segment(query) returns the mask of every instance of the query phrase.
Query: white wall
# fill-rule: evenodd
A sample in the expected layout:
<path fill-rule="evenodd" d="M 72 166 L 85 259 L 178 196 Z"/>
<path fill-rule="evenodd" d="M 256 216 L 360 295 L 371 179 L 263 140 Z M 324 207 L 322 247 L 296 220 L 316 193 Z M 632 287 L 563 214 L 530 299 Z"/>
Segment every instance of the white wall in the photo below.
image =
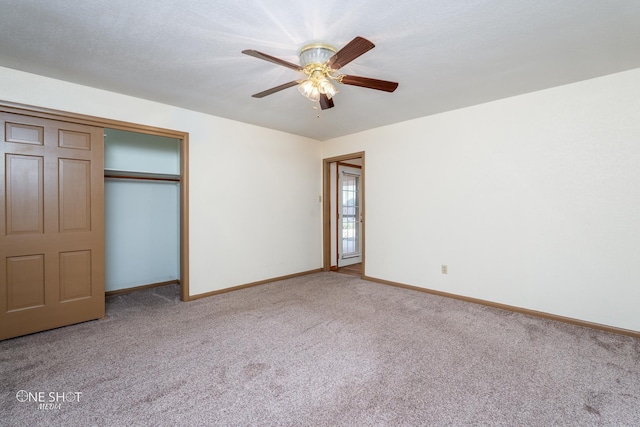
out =
<path fill-rule="evenodd" d="M 321 267 L 320 213 L 321 159 L 366 150 L 367 275 L 374 277 L 498 302 L 628 329 L 640 331 L 638 304 L 640 297 L 640 125 L 640 69 L 398 124 L 321 143 L 316 141 L 161 104 L 0 67 L 0 99 L 15 102 L 190 132 L 190 266 L 192 295 Z M 449 275 L 440 274 L 440 264 L 449 264 Z"/>
<path fill-rule="evenodd" d="M 162 104 L 4 68 L 0 68 L 0 100 L 8 101 L 189 132 L 190 184 L 189 218 L 190 222 L 190 294 L 195 295 L 247 283 L 314 269 L 321 267 L 321 242 L 320 238 L 321 206 L 317 198 L 321 193 L 321 170 L 320 143 L 314 140 L 228 120 Z"/>
<path fill-rule="evenodd" d="M 324 142 L 322 158 L 366 150 L 366 275 L 373 277 L 468 296 L 636 331 L 640 331 L 640 150 L 640 69 L 617 74 L 389 126 Z M 440 274 L 440 264 L 448 264 L 449 275 Z"/>
<path fill-rule="evenodd" d="M 111 170 L 180 175 L 180 140 L 173 138 L 113 129 L 104 129 L 104 167 Z"/>
<path fill-rule="evenodd" d="M 105 217 L 105 292 L 176 280 L 180 278 L 179 253 L 179 201 L 180 185 L 176 182 L 142 181 L 115 179 L 106 179 L 104 193 Z"/>

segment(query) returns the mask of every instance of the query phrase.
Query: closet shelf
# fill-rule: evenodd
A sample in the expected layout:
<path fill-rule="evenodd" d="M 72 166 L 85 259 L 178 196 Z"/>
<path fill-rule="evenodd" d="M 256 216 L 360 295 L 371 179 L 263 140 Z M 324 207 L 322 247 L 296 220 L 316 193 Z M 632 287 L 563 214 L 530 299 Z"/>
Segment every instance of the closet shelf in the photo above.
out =
<path fill-rule="evenodd" d="M 142 180 L 164 181 L 179 182 L 180 180 L 180 175 L 170 174 L 153 173 L 145 172 L 139 172 L 116 170 L 112 170 L 104 169 L 104 178 L 117 179 Z"/>

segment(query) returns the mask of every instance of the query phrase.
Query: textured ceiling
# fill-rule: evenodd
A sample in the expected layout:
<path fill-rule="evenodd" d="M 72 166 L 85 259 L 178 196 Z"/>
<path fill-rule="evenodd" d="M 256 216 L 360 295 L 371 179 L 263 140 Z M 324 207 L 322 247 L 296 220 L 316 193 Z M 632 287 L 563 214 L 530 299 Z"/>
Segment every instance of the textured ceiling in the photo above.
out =
<path fill-rule="evenodd" d="M 234 0 L 0 0 L 0 66 L 11 68 L 156 101 L 322 140 L 475 104 L 640 67 L 640 0 L 415 0 L 294 1 Z M 323 40 L 339 48 L 356 36 L 363 36 L 377 46 L 342 69 L 343 73 L 400 82 L 399 88 L 393 94 L 341 84 L 333 109 L 318 112 L 294 87 L 261 99 L 250 98 L 252 94 L 301 77 L 296 71 L 241 54 L 243 49 L 254 49 L 298 64 L 297 50 L 309 40 Z"/>

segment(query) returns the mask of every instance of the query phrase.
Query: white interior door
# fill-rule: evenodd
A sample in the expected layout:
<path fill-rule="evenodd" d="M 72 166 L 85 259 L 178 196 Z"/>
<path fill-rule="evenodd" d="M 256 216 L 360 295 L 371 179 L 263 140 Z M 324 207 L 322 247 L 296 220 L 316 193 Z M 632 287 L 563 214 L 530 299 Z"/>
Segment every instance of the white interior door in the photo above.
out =
<path fill-rule="evenodd" d="M 362 227 L 361 204 L 361 169 L 347 166 L 339 165 L 338 172 L 338 267 L 341 267 L 362 262 L 361 247 L 361 233 Z"/>

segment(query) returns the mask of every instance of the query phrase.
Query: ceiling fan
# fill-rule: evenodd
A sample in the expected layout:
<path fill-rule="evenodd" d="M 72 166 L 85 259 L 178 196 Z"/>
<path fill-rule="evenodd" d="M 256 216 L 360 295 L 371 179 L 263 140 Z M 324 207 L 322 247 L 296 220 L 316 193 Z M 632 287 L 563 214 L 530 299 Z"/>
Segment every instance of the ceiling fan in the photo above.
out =
<path fill-rule="evenodd" d="M 332 82 L 390 92 L 394 92 L 399 83 L 363 77 L 340 74 L 336 74 L 339 69 L 376 46 L 370 41 L 358 36 L 338 51 L 331 45 L 316 42 L 305 45 L 299 52 L 300 65 L 295 64 L 252 49 L 242 51 L 242 53 L 298 71 L 302 72 L 306 75 L 305 79 L 292 81 L 252 95 L 255 98 L 261 98 L 297 85 L 301 94 L 309 99 L 320 103 L 322 110 L 334 107 L 333 96 L 338 92 Z"/>

